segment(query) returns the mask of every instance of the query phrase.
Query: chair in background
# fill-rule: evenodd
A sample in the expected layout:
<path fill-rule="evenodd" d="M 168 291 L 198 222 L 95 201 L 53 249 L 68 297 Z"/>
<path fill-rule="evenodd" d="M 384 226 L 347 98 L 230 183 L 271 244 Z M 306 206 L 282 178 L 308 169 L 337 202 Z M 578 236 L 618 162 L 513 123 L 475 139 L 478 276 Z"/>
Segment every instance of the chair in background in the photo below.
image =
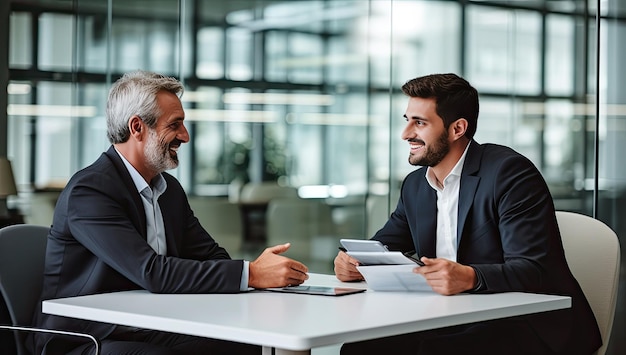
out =
<path fill-rule="evenodd" d="M 331 209 L 329 205 L 320 200 L 293 198 L 280 198 L 271 200 L 267 210 L 267 244 L 271 246 L 290 242 L 291 246 L 285 255 L 303 262 L 308 263 L 316 259 L 324 261 L 332 260 L 336 254 L 338 243 L 334 234 L 334 228 Z"/>
<path fill-rule="evenodd" d="M 266 215 L 269 202 L 274 199 L 279 198 L 299 198 L 297 188 L 278 185 L 276 182 L 252 182 L 244 185 L 241 190 L 238 203 L 242 214 L 244 239 L 246 243 L 247 248 L 257 249 L 264 246 L 267 239 L 267 217 Z"/>
<path fill-rule="evenodd" d="M 194 213 L 202 225 L 213 238 L 217 241 L 219 245 L 226 249 L 232 257 L 238 256 L 241 250 L 243 238 L 241 213 L 238 205 L 230 202 L 226 199 L 205 197 L 189 197 L 189 203 Z"/>
<path fill-rule="evenodd" d="M 563 242 L 566 259 L 573 274 L 579 283 L 590 304 L 597 321 L 602 337 L 603 345 L 595 354 L 604 355 L 610 338 L 613 323 L 617 297 L 620 266 L 620 245 L 615 232 L 602 222 L 588 216 L 571 212 L 557 211 L 556 215 Z M 593 259 L 593 267 L 588 263 Z"/>
<path fill-rule="evenodd" d="M 45 190 L 40 191 L 35 191 L 30 194 L 28 198 L 28 204 L 25 213 L 24 219 L 26 224 L 39 225 L 49 227 L 52 223 L 55 206 L 61 191 Z"/>
<path fill-rule="evenodd" d="M 43 226 L 24 224 L 6 226 L 0 230 L 0 293 L 10 319 L 0 319 L 0 330 L 6 329 L 14 331 L 14 347 L 18 355 L 29 355 L 24 342 L 27 331 L 48 333 L 81 337 L 88 339 L 95 343 L 95 351 L 98 355 L 100 351 L 99 341 L 89 334 L 78 333 L 30 327 L 35 309 L 40 297 L 42 289 L 46 244 L 46 240 L 49 228 Z"/>
<path fill-rule="evenodd" d="M 367 222 L 367 231 L 366 238 L 370 238 L 374 236 L 376 232 L 384 226 L 390 216 L 389 207 L 389 199 L 388 195 L 376 195 L 372 194 L 367 196 L 366 200 Z"/>

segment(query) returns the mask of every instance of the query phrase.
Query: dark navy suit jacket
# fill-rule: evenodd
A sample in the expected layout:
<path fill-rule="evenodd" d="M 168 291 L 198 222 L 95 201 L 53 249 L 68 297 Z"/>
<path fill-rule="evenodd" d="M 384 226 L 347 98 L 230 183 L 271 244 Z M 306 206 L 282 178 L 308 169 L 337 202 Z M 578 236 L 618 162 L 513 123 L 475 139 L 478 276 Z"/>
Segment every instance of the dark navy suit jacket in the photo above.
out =
<path fill-rule="evenodd" d="M 42 300 L 126 290 L 143 289 L 156 293 L 239 293 L 243 266 L 243 260 L 231 260 L 229 255 L 201 226 L 191 210 L 184 190 L 176 179 L 167 173 L 163 173 L 168 188 L 159 198 L 166 233 L 167 255 L 157 255 L 147 242 L 146 218 L 141 198 L 124 164 L 114 148 L 110 147 L 98 160 L 72 177 L 58 199 L 47 244 Z M 38 309 L 35 314 L 34 325 L 47 328 L 85 332 L 102 339 L 115 330 L 115 325 L 72 319 L 44 314 Z M 54 343 L 57 338 L 49 344 L 49 336 L 35 335 L 35 353 L 40 353 L 42 349 L 61 351 L 75 345 Z"/>
<path fill-rule="evenodd" d="M 457 262 L 475 267 L 482 284 L 476 292 L 488 293 L 518 291 L 572 296 L 572 308 L 526 316 L 538 335 L 556 352 L 566 354 L 590 354 L 601 345 L 601 339 L 595 318 L 581 289 L 571 273 L 567 264 L 555 215 L 554 205 L 546 183 L 532 162 L 509 148 L 491 144 L 480 145 L 472 140 L 468 149 L 461 176 L 458 209 L 457 250 Z M 385 243 L 390 249 L 403 251 L 416 250 L 419 256 L 436 257 L 437 195 L 425 179 L 426 168 L 421 168 L 409 174 L 402 184 L 401 194 L 397 207 L 381 230 L 372 238 Z"/>

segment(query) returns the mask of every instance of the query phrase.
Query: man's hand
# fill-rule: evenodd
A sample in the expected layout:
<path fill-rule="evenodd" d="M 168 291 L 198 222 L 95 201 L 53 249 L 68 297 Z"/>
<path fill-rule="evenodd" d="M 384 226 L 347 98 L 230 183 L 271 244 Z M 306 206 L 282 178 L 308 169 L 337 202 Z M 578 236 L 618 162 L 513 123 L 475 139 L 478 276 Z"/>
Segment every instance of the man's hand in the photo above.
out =
<path fill-rule="evenodd" d="M 360 264 L 357 260 L 351 257 L 343 251 L 340 251 L 334 260 L 334 269 L 336 276 L 339 280 L 344 282 L 349 281 L 359 281 L 364 279 L 360 272 L 355 267 Z"/>
<path fill-rule="evenodd" d="M 289 258 L 279 255 L 289 249 L 290 243 L 268 247 L 263 252 L 256 260 L 249 263 L 249 278 L 248 283 L 249 287 L 257 288 L 280 287 L 291 285 L 299 285 L 308 279 L 308 269 L 304 264 Z"/>
<path fill-rule="evenodd" d="M 428 283 L 432 288 L 436 292 L 443 295 L 454 295 L 474 288 L 477 281 L 476 273 L 472 267 L 460 264 L 446 259 L 438 258 L 431 259 L 423 256 L 420 260 L 424 262 L 425 266 L 418 267 L 413 270 L 414 273 L 423 275 Z"/>

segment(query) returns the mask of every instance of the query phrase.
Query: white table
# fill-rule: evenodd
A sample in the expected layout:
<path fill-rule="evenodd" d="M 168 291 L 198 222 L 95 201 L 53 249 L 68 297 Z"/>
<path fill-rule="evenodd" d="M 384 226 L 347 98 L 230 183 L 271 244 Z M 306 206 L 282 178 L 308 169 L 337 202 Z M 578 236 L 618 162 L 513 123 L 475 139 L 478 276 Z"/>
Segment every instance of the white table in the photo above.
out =
<path fill-rule="evenodd" d="M 274 347 L 276 354 L 309 354 L 311 348 L 388 336 L 455 325 L 572 307 L 570 297 L 555 296 L 525 293 L 506 293 L 486 295 L 476 295 L 464 294 L 452 296 L 443 296 L 429 292 L 377 292 L 368 290 L 363 293 L 337 297 L 291 294 L 260 291 L 236 294 L 152 294 L 146 291 L 130 291 L 68 298 L 44 301 L 42 306 L 45 313 L 97 321 L 241 342 L 263 346 L 263 354 L 271 354 Z M 366 283 L 342 283 L 331 275 L 311 274 L 306 284 L 366 288 Z"/>

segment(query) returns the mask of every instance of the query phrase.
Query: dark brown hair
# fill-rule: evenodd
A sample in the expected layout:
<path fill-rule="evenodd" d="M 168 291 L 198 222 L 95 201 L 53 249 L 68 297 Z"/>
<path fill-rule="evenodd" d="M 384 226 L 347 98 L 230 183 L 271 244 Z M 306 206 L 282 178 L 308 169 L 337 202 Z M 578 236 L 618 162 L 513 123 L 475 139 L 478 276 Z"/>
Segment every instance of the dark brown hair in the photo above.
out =
<path fill-rule="evenodd" d="M 410 97 L 429 98 L 435 99 L 436 105 L 436 112 L 443 119 L 444 127 L 449 128 L 450 124 L 460 118 L 467 119 L 468 125 L 465 135 L 468 139 L 472 139 L 476 131 L 479 108 L 479 103 L 477 90 L 469 84 L 469 82 L 455 74 L 447 73 L 449 74 L 433 74 L 416 78 L 408 81 L 402 87 L 402 91 Z"/>

